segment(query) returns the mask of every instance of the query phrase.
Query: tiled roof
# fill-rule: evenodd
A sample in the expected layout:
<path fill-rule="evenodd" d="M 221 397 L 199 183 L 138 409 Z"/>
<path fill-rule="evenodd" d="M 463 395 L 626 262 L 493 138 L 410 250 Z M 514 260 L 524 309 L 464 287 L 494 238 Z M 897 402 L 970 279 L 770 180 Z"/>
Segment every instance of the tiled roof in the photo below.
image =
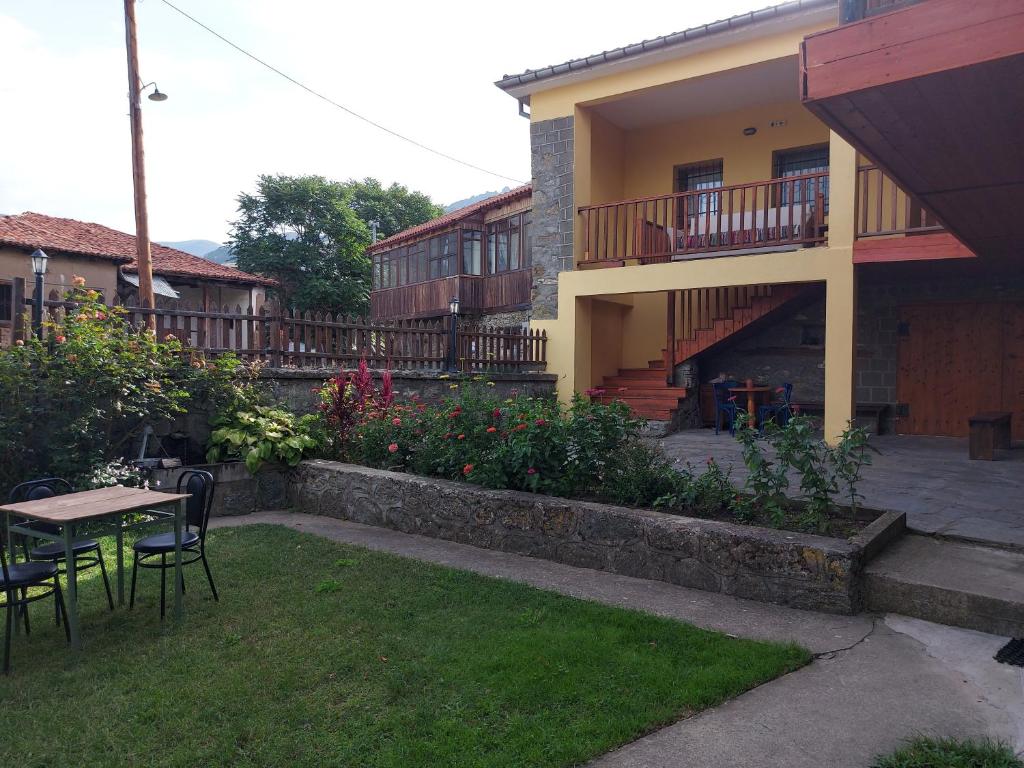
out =
<path fill-rule="evenodd" d="M 591 68 L 603 64 L 626 59 L 702 38 L 806 10 L 838 5 L 837 0 L 792 0 L 780 4 L 741 14 L 717 21 L 584 57 L 570 60 L 563 63 L 503 76 L 495 85 L 504 90 Z"/>
<path fill-rule="evenodd" d="M 18 215 L 0 216 L 0 245 L 10 245 L 33 250 L 37 248 L 70 254 L 106 259 L 122 265 L 125 271 L 137 272 L 135 236 L 97 224 L 30 212 Z M 153 243 L 151 247 L 154 273 L 167 277 L 184 277 L 245 284 L 275 285 L 273 280 L 247 273 L 232 267 L 218 264 L 182 251 Z"/>
<path fill-rule="evenodd" d="M 367 252 L 371 253 L 394 246 L 403 241 L 409 240 L 451 226 L 482 212 L 507 204 L 532 195 L 532 185 L 527 184 L 471 204 L 442 216 L 404 230 L 380 241 L 368 248 Z"/>

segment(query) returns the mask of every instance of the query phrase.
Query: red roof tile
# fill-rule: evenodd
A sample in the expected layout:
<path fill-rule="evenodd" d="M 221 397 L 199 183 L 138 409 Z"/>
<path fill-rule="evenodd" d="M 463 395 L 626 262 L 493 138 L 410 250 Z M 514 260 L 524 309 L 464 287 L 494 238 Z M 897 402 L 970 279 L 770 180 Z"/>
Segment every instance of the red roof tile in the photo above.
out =
<path fill-rule="evenodd" d="M 532 195 L 532 185 L 527 184 L 471 204 L 439 217 L 399 232 L 374 244 L 367 249 L 368 254 L 396 245 L 401 242 L 433 232 L 453 225 L 472 216 L 484 211 L 507 204 Z"/>
<path fill-rule="evenodd" d="M 0 216 L 0 245 L 10 245 L 33 250 L 37 248 L 110 260 L 121 265 L 126 272 L 137 272 L 135 236 L 97 224 L 30 212 L 19 215 Z M 218 264 L 182 251 L 153 243 L 151 247 L 154 273 L 166 277 L 185 277 L 246 284 L 275 285 L 273 280 L 244 272 L 233 267 Z"/>

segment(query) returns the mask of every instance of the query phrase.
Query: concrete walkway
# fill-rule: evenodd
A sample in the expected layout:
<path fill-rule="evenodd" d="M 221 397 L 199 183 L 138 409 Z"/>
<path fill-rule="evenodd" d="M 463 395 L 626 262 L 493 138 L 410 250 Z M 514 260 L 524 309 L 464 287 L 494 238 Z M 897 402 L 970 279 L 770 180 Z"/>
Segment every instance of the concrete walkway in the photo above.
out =
<path fill-rule="evenodd" d="M 871 444 L 878 452 L 872 454 L 872 466 L 865 467 L 859 491 L 863 494 L 865 505 L 881 509 L 906 512 L 909 527 L 919 533 L 945 536 L 1024 549 L 1024 516 L 1021 512 L 1021 492 L 1024 486 L 1024 450 L 998 451 L 996 461 L 969 461 L 966 439 L 885 435 L 871 437 Z M 714 457 L 724 467 L 731 467 L 735 480 L 742 481 L 746 474 L 741 455 L 741 445 L 724 432 L 717 436 L 709 429 L 680 431 L 660 441 L 667 456 L 702 469 L 708 457 Z"/>
<path fill-rule="evenodd" d="M 290 513 L 261 513 L 239 517 L 213 519 L 211 527 L 265 523 L 281 524 L 339 541 L 515 581 L 585 599 L 642 610 L 743 637 L 799 643 L 821 656 L 807 667 L 751 691 L 723 705 L 667 727 L 598 759 L 593 765 L 636 768 L 774 766 L 793 768 L 865 768 L 876 754 L 896 748 L 902 740 L 918 734 L 941 736 L 991 736 L 1024 749 L 1024 679 L 1019 668 L 996 664 L 991 657 L 1005 639 L 901 617 L 833 616 L 801 611 L 453 543 L 333 519 Z"/>

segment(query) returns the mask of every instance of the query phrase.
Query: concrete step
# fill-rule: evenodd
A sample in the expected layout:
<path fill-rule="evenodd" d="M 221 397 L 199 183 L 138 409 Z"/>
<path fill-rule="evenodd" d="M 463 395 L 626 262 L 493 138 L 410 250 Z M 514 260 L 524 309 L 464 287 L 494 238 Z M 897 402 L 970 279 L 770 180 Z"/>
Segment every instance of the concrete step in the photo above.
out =
<path fill-rule="evenodd" d="M 916 535 L 907 535 L 867 564 L 865 584 L 868 610 L 901 614 L 940 623 L 1006 636 L 1024 636 L 1024 553 Z"/>

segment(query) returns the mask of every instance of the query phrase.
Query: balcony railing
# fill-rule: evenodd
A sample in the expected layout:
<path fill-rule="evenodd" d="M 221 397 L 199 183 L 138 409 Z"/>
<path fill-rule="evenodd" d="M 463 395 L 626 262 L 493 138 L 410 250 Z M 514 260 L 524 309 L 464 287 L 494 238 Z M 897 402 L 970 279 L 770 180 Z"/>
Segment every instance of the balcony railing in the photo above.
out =
<path fill-rule="evenodd" d="M 818 245 L 825 242 L 829 172 L 823 171 L 726 187 L 579 207 L 584 254 L 580 267 L 620 266 L 627 260 L 636 260 L 644 264 L 736 251 Z"/>
<path fill-rule="evenodd" d="M 945 231 L 934 216 L 901 189 L 875 165 L 859 165 L 857 179 L 856 238 L 863 238 Z"/>
<path fill-rule="evenodd" d="M 382 319 L 434 317 L 447 314 L 451 297 L 459 296 L 461 311 L 471 313 L 513 308 L 530 304 L 531 278 L 528 268 L 485 276 L 459 275 L 390 288 L 373 290 L 370 296 L 372 317 Z"/>

